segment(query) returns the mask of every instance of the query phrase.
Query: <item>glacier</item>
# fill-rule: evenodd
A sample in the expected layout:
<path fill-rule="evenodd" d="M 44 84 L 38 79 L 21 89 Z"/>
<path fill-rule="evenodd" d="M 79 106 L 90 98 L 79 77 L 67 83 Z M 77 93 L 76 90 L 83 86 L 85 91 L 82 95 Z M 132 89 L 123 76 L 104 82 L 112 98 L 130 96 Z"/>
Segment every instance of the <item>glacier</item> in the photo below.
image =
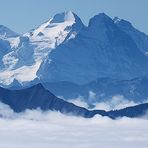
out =
<path fill-rule="evenodd" d="M 1 49 L 2 54 L 1 55 L 1 62 L 3 66 L 0 70 L 0 81 L 1 85 L 5 86 L 9 86 L 10 85 L 16 80 L 22 85 L 27 82 L 28 82 L 37 78 L 37 72 L 40 67 L 40 65 L 43 61 L 48 55 L 54 49 L 62 43 L 67 42 L 71 39 L 75 38 L 75 37 L 83 27 L 84 26 L 82 22 L 78 16 L 72 12 L 70 11 L 69 11 L 57 14 L 52 18 L 41 25 L 37 28 L 33 30 L 18 36 L 14 33 L 8 29 L 6 31 L 0 32 L 0 36 L 2 36 L 0 43 L 2 49 Z M 26 76 L 29 74 L 30 72 L 30 76 Z M 4 34 L 5 32 L 5 38 L 4 36 L 3 38 Z M 5 52 L 2 51 L 3 49 Z"/>

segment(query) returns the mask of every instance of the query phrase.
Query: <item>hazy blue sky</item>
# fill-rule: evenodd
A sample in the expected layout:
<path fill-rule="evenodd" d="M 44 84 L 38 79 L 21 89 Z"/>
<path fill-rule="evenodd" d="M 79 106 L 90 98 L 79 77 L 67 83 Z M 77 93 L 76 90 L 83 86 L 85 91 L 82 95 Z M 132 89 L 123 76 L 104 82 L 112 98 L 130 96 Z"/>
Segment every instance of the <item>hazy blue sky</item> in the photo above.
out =
<path fill-rule="evenodd" d="M 0 24 L 1 24 L 5 25 L 18 32 L 25 32 L 32 29 L 39 25 L 43 22 L 47 20 L 55 14 L 66 10 L 71 10 L 78 14 L 81 18 L 85 24 L 87 24 L 89 19 L 96 14 L 101 13 L 99 12 L 104 12 L 110 16 L 112 17 L 117 16 L 128 20 L 132 22 L 139 30 L 143 31 L 148 34 L 148 0 L 0 0 Z"/>

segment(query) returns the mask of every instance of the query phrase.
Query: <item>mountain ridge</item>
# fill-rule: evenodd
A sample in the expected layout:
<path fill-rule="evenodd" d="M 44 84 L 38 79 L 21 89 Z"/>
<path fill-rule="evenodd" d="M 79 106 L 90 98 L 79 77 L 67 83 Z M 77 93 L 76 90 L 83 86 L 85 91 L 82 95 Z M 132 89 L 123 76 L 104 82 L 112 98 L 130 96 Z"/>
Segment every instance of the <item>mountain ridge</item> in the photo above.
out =
<path fill-rule="evenodd" d="M 142 104 L 132 107 L 128 107 L 120 110 L 116 110 L 107 112 L 103 110 L 91 110 L 91 111 L 81 107 L 75 105 L 71 103 L 65 101 L 55 96 L 47 90 L 44 88 L 42 84 L 38 84 L 29 88 L 20 90 L 11 90 L 5 89 L 0 87 L 0 101 L 5 104 L 9 105 L 11 109 L 13 109 L 14 112 L 19 113 L 25 111 L 26 109 L 30 109 L 31 110 L 39 108 L 43 111 L 58 111 L 62 113 L 75 116 L 79 116 L 87 118 L 91 118 L 95 116 L 95 115 L 99 115 L 108 117 L 114 119 L 121 117 L 128 117 L 132 118 L 144 116 L 148 108 L 148 103 Z"/>
<path fill-rule="evenodd" d="M 128 79 L 136 77 L 146 76 L 148 72 L 147 62 L 148 64 L 148 58 L 138 49 L 136 44 L 132 38 L 118 27 L 111 18 L 104 14 L 100 14 L 90 19 L 89 25 L 80 31 L 76 38 L 66 43 L 59 46 L 50 54 L 46 60 L 41 66 L 38 72 L 38 76 L 44 81 L 54 82 L 59 81 L 69 81 L 75 83 L 84 84 L 94 80 L 100 77 L 111 77 L 124 79 Z"/>
<path fill-rule="evenodd" d="M 14 38 L 2 39 L 2 43 L 1 48 L 7 41 L 8 52 L 4 53 L 0 58 L 1 63 L 2 67 L 0 69 L 0 80 L 1 86 L 6 86 L 13 85 L 13 81 L 17 80 L 20 85 L 25 85 L 31 81 L 36 81 L 37 78 L 41 82 L 48 82 L 67 81 L 71 82 L 84 84 L 89 82 L 94 81 L 100 77 L 112 77 L 124 79 L 131 79 L 135 77 L 140 77 L 147 76 L 148 71 L 147 64 L 147 57 L 142 50 L 144 46 L 144 51 L 147 47 L 146 43 L 147 39 L 143 40 L 143 36 L 139 38 L 144 42 L 139 44 L 137 41 L 137 37 L 134 40 L 132 33 L 127 33 L 126 29 L 117 24 L 122 20 L 120 19 L 116 22 L 104 13 L 99 14 L 90 19 L 89 25 L 87 26 L 84 25 L 81 20 L 74 12 L 68 11 L 56 15 L 52 18 L 34 30 L 27 33 Z M 55 35 L 47 36 L 51 33 L 44 35 L 50 30 L 54 28 L 53 33 Z M 64 28 L 61 30 L 56 28 L 63 26 L 64 21 Z M 58 38 L 61 31 L 64 36 L 60 37 L 61 39 Z M 33 75 L 26 77 L 28 72 Z M 141 32 L 139 31 L 137 36 L 141 36 Z M 53 23 L 51 19 L 55 19 Z M 44 30 L 42 33 L 40 28 Z M 7 77 L 9 72 L 9 78 Z M 148 38 L 146 35 L 145 38 Z M 58 40 L 58 43 L 55 41 Z"/>

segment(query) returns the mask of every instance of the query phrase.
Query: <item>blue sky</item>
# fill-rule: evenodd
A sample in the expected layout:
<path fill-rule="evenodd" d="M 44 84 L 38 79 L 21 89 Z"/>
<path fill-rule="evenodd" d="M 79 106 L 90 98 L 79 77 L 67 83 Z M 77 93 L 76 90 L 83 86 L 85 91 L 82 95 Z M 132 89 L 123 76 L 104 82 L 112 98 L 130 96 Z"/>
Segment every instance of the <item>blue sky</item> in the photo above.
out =
<path fill-rule="evenodd" d="M 103 12 L 112 17 L 117 16 L 124 19 L 131 21 L 135 27 L 136 27 L 140 30 L 148 34 L 148 0 L 95 0 L 0 0 L 0 24 L 5 25 L 14 30 L 18 32 L 25 32 L 32 29 L 36 27 L 42 23 L 47 20 L 55 14 L 62 11 L 71 10 L 73 11 L 81 17 L 82 21 L 86 24 L 87 24 L 90 18 L 96 14 Z"/>

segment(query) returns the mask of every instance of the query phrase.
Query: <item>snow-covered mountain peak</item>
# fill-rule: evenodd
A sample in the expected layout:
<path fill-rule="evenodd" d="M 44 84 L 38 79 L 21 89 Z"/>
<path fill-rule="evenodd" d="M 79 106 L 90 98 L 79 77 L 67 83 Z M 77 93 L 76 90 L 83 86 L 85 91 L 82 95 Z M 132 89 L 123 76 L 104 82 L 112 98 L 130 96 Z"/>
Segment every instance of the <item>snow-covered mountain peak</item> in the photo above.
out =
<path fill-rule="evenodd" d="M 0 49 L 1 47 L 0 56 L 0 84 L 6 85 L 10 85 L 13 83 L 19 83 L 23 85 L 37 79 L 48 82 L 63 81 L 69 81 L 75 83 L 84 84 L 97 79 L 102 76 L 119 78 L 124 79 L 131 79 L 129 78 L 144 76 L 148 74 L 148 70 L 147 66 L 148 60 L 143 53 L 148 53 L 148 37 L 134 28 L 128 28 L 131 24 L 124 20 L 117 18 L 113 19 L 103 13 L 101 13 L 91 18 L 88 27 L 84 26 L 80 18 L 74 13 L 70 11 L 57 14 L 47 21 L 35 29 L 20 36 L 15 37 L 15 33 L 10 30 L 6 27 L 0 25 Z"/>
<path fill-rule="evenodd" d="M 71 11 L 67 11 L 65 12 L 59 13 L 54 16 L 51 20 L 50 23 L 62 23 L 68 21 L 75 21 L 76 18 L 75 17 L 76 15 Z"/>
<path fill-rule="evenodd" d="M 30 41 L 33 46 L 37 46 L 36 47 L 34 50 L 35 59 L 42 59 L 47 56 L 50 52 L 50 51 L 54 49 L 62 43 L 74 38 L 84 26 L 81 20 L 77 15 L 70 11 L 68 11 L 66 12 L 60 13 L 55 15 L 55 16 L 39 26 L 39 27 L 28 33 L 24 34 L 24 36 L 28 36 Z"/>
<path fill-rule="evenodd" d="M 55 15 L 55 16 L 39 26 L 38 28 L 34 29 L 33 30 L 22 35 L 18 36 L 13 32 L 6 27 L 2 26 L 0 26 L 0 36 L 1 38 L 0 43 L 1 50 L 0 53 L 0 84 L 7 85 L 11 85 L 9 84 L 15 83 L 15 80 L 19 82 L 20 84 L 24 84 L 24 82 L 28 82 L 33 80 L 38 77 L 37 76 L 36 74 L 40 67 L 40 65 L 44 59 L 46 59 L 47 55 L 58 46 L 63 43 L 63 44 L 67 42 L 71 39 L 74 39 L 75 37 L 80 31 L 84 26 L 81 20 L 77 15 L 70 11 L 65 12 L 61 13 Z M 4 39 L 3 37 L 2 39 L 1 35 L 5 37 Z"/>
<path fill-rule="evenodd" d="M 57 47 L 47 58 L 41 65 L 40 69 L 37 74 L 39 78 L 43 81 L 50 82 L 65 81 L 69 81 L 78 84 L 85 84 L 94 80 L 101 77 L 110 77 L 122 79 L 131 79 L 129 78 L 144 76 L 148 74 L 148 72 L 146 63 L 148 63 L 148 59 L 140 52 L 132 38 L 119 28 L 110 17 L 103 13 L 102 13 L 93 17 L 90 21 L 89 25 L 80 31 L 76 38 Z"/>
<path fill-rule="evenodd" d="M 47 21 L 41 25 L 36 29 L 24 35 L 31 36 L 29 37 L 33 40 L 37 38 L 40 40 L 46 39 L 46 41 L 48 40 L 52 40 L 52 38 L 58 38 L 60 35 L 60 38 L 65 39 L 66 35 L 73 29 L 72 26 L 76 25 L 78 26 L 79 24 L 79 28 L 77 27 L 78 30 L 77 31 L 81 29 L 83 25 L 82 21 L 81 20 L 77 15 L 70 11 L 66 11 L 66 12 L 56 14 L 55 16 Z"/>

